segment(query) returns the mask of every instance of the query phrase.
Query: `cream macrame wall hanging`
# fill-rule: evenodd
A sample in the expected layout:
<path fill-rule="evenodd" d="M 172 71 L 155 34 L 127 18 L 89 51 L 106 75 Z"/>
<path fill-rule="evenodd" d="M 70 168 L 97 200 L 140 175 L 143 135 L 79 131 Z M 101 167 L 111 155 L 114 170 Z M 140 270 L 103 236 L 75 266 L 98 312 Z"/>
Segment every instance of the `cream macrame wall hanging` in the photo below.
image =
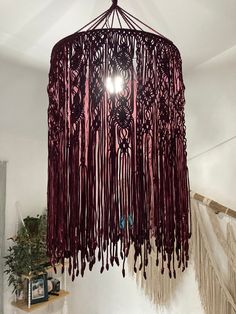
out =
<path fill-rule="evenodd" d="M 132 256 L 134 253 L 133 247 L 131 247 L 131 253 L 128 258 L 128 267 L 129 271 L 136 280 L 137 285 L 143 290 L 145 294 L 148 298 L 156 307 L 159 312 L 161 306 L 165 306 L 169 304 L 174 294 L 181 281 L 183 273 L 181 268 L 176 267 L 176 279 L 170 279 L 169 272 L 166 271 L 162 274 L 156 266 L 156 255 L 157 255 L 155 246 L 152 246 L 152 251 L 150 255 L 150 259 L 146 270 L 147 276 L 147 280 L 143 277 L 141 272 L 135 273 L 133 269 L 133 261 Z M 176 264 L 178 263 L 175 259 Z"/>
<path fill-rule="evenodd" d="M 196 193 L 191 193 L 192 203 L 192 213 L 193 235 L 191 243 L 191 259 L 194 265 L 202 304 L 206 314 L 236 314 L 236 244 L 234 231 L 236 224 L 236 220 L 231 219 L 227 223 L 226 219 L 222 219 L 215 213 L 222 212 L 225 217 L 236 217 L 236 212 L 223 206 Z M 137 284 L 143 290 L 145 294 L 158 308 L 163 305 L 168 305 L 173 297 L 176 290 L 181 284 L 182 272 L 181 268 L 177 268 L 176 280 L 170 280 L 168 272 L 166 272 L 162 275 L 157 269 L 155 263 L 155 258 L 156 254 L 154 245 L 150 258 L 150 262 L 147 269 L 147 281 L 142 277 L 140 273 L 134 274 L 132 265 L 132 261 L 128 261 L 129 271 L 136 278 Z"/>
<path fill-rule="evenodd" d="M 193 252 L 192 256 L 194 260 L 196 274 L 201 300 L 206 314 L 236 314 L 236 250 L 235 235 L 233 229 L 233 221 L 225 223 L 213 212 L 207 204 L 201 204 L 194 199 L 192 202 L 192 217 L 193 229 L 192 246 Z"/>

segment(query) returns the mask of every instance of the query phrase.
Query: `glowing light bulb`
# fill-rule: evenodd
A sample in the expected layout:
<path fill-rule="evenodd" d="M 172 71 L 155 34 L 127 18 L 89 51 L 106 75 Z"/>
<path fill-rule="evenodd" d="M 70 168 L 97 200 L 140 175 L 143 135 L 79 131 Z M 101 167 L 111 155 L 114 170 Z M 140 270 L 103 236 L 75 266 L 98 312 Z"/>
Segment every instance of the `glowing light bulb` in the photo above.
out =
<path fill-rule="evenodd" d="M 107 89 L 109 93 L 114 94 L 114 93 L 116 94 L 122 91 L 123 87 L 123 78 L 121 76 L 117 76 L 115 77 L 108 77 L 106 80 L 106 85 L 105 83 L 106 89 Z"/>

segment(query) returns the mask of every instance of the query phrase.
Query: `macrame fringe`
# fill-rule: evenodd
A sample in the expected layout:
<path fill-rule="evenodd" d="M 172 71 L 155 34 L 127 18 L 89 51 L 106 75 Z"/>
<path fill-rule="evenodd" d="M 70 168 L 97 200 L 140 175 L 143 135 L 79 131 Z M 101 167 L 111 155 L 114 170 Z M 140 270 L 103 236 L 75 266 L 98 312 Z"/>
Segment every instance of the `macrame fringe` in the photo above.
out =
<path fill-rule="evenodd" d="M 173 280 L 170 279 L 169 272 L 165 270 L 162 275 L 159 269 L 156 265 L 156 257 L 155 246 L 152 246 L 152 251 L 149 257 L 149 261 L 148 265 L 146 269 L 146 280 L 141 272 L 134 273 L 133 266 L 133 258 L 134 249 L 132 245 L 130 249 L 130 254 L 128 258 L 128 269 L 130 274 L 134 277 L 136 281 L 138 286 L 143 290 L 145 294 L 148 298 L 156 307 L 159 312 L 162 306 L 168 305 L 173 297 L 176 290 L 181 283 L 183 274 L 182 269 L 177 267 Z"/>
<path fill-rule="evenodd" d="M 193 236 L 192 238 L 193 244 L 193 254 L 196 274 L 201 300 L 206 313 L 207 314 L 221 314 L 225 313 L 230 314 L 236 314 L 236 304 L 221 275 L 215 260 L 208 241 L 205 229 L 199 209 L 197 203 L 193 201 L 192 206 Z"/>
<path fill-rule="evenodd" d="M 236 273 L 236 255 L 232 248 L 233 248 L 233 243 L 229 242 L 229 238 L 230 234 L 229 235 L 229 230 L 227 232 L 227 237 L 225 237 L 223 232 L 221 228 L 219 220 L 217 216 L 210 208 L 206 207 L 210 222 L 212 226 L 212 228 L 215 234 L 217 239 L 221 246 L 224 252 L 227 257 L 231 269 Z M 227 224 L 227 229 L 229 229 L 229 224 Z M 233 237 L 233 233 L 231 236 Z"/>

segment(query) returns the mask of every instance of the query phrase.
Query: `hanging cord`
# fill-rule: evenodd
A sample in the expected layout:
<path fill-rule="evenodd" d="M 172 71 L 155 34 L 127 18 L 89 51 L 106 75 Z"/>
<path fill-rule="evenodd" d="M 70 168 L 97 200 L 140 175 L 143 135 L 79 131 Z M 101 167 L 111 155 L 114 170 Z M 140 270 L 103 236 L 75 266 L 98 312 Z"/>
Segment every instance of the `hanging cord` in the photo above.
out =
<path fill-rule="evenodd" d="M 129 28 L 135 30 L 135 27 L 131 20 L 127 18 L 127 16 L 123 14 L 123 12 L 121 8 L 118 8 L 118 12 L 119 12 L 121 17 L 122 17 L 126 24 Z"/>
<path fill-rule="evenodd" d="M 143 29 L 125 13 L 123 9 L 119 8 L 120 15 L 121 15 L 124 20 L 125 20 L 127 25 L 129 24 L 127 23 L 132 24 L 132 28 L 135 29 L 136 29 L 135 26 L 138 27 L 139 30 L 143 31 Z"/>
<path fill-rule="evenodd" d="M 122 8 L 118 5 L 118 0 L 112 0 L 112 4 L 109 9 L 104 12 L 87 24 L 77 31 L 78 32 L 85 31 L 85 29 L 90 30 L 109 28 L 113 28 L 115 17 L 117 20 L 120 28 L 124 28 L 122 27 L 121 18 L 125 24 L 129 29 L 136 30 L 144 31 L 141 25 L 145 27 L 159 36 L 163 38 L 167 38 L 161 34 L 154 29 L 143 22 Z"/>
<path fill-rule="evenodd" d="M 111 24 L 111 28 L 113 28 L 114 19 L 116 11 L 116 9 L 114 10 L 113 11 Z"/>
<path fill-rule="evenodd" d="M 160 36 L 164 38 L 167 38 L 161 34 L 154 29 L 149 26 L 134 16 L 130 14 L 130 13 L 123 9 L 120 9 L 124 12 L 122 13 L 126 13 L 126 15 L 128 15 L 133 22 L 134 23 L 135 23 L 134 20 L 138 22 L 142 25 L 144 26 L 153 32 Z"/>
<path fill-rule="evenodd" d="M 106 24 L 107 26 L 108 20 L 112 12 L 111 7 L 110 9 L 106 11 L 105 15 L 102 17 L 89 28 L 88 30 L 93 30 L 97 28 L 95 27 L 97 27 L 105 20 L 104 26 L 101 27 L 103 28 Z"/>
<path fill-rule="evenodd" d="M 109 12 L 109 13 L 105 19 L 104 23 L 101 27 L 101 29 L 104 29 L 105 25 L 108 29 L 109 27 L 110 29 L 109 20 L 111 16 L 112 12 L 115 12 L 113 11 Z"/>
<path fill-rule="evenodd" d="M 112 0 L 113 6 L 116 7 L 118 6 L 118 0 Z"/>
<path fill-rule="evenodd" d="M 105 19 L 106 19 L 107 15 L 110 13 L 111 9 L 110 7 L 109 9 L 104 12 L 94 19 L 87 24 L 77 31 L 78 32 L 82 32 L 80 31 L 86 30 L 84 29 L 90 26 L 90 28 L 97 24 L 97 22 L 99 22 L 97 26 Z"/>
<path fill-rule="evenodd" d="M 78 32 L 79 32 L 83 31 L 86 27 L 90 26 L 93 22 L 96 22 L 99 18 L 103 16 L 104 18 L 104 16 L 107 11 L 104 12 L 100 15 L 84 26 L 77 31 Z"/>
<path fill-rule="evenodd" d="M 121 29 L 122 29 L 122 26 L 120 18 L 118 12 L 117 8 L 115 11 L 116 11 L 116 15 Z"/>

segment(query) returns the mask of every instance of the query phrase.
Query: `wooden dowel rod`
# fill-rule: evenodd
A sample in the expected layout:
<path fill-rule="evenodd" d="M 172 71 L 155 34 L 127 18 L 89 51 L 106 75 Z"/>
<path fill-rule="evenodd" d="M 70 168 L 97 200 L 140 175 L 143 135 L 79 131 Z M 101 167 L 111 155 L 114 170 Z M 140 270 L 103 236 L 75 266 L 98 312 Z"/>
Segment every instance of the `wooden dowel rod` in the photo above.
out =
<path fill-rule="evenodd" d="M 206 205 L 217 213 L 221 212 L 225 214 L 234 218 L 236 218 L 236 211 L 222 205 L 210 199 L 209 199 L 202 195 L 191 191 L 191 198 L 201 202 L 202 203 Z"/>

